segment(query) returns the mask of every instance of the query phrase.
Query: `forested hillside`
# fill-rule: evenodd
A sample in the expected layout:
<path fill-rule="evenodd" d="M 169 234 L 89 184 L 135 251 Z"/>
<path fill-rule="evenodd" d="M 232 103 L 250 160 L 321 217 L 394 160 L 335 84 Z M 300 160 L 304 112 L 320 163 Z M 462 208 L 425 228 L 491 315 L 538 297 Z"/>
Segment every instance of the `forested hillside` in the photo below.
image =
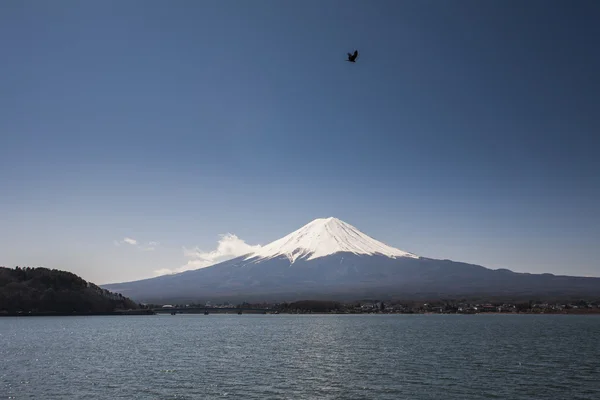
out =
<path fill-rule="evenodd" d="M 51 270 L 46 268 L 10 268 L 0 267 L 0 313 L 75 313 L 79 314 L 104 313 L 122 309 L 137 309 L 138 305 L 130 299 L 101 288 L 72 273 L 55 269 Z"/>

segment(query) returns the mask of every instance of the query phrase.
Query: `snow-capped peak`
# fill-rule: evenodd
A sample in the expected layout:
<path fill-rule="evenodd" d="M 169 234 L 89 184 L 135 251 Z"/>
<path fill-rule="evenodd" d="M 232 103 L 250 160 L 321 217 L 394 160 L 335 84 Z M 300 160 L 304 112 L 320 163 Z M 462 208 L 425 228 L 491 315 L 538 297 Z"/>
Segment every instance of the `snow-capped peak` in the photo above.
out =
<path fill-rule="evenodd" d="M 378 254 L 392 258 L 401 257 L 420 258 L 415 255 L 389 246 L 372 238 L 361 232 L 356 228 L 336 218 L 326 218 L 316 219 L 299 229 L 282 238 L 262 247 L 257 251 L 249 255 L 246 259 L 257 258 L 257 261 L 281 256 L 285 256 L 293 263 L 299 258 L 310 260 L 341 252 L 350 252 L 356 254 L 373 255 Z"/>

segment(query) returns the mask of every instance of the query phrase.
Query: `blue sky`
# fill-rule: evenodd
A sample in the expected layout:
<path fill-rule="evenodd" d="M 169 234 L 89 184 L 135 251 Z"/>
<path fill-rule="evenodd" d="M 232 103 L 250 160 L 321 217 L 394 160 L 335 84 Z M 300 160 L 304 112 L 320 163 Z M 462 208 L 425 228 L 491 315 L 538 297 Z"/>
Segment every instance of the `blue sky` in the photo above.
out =
<path fill-rule="evenodd" d="M 242 251 L 246 245 L 266 244 L 319 217 L 336 216 L 385 243 L 424 256 L 457 260 L 519 271 L 600 276 L 600 116 L 600 53 L 598 49 L 600 6 L 599 2 L 507 1 L 302 1 L 147 1 L 57 2 L 5 1 L 0 4 L 0 265 L 39 265 L 70 270 L 100 284 L 153 276 L 159 271 L 204 265 Z M 357 47 L 362 55 L 356 64 L 344 62 L 345 54 Z M 218 234 L 237 234 L 223 238 L 217 249 Z"/>

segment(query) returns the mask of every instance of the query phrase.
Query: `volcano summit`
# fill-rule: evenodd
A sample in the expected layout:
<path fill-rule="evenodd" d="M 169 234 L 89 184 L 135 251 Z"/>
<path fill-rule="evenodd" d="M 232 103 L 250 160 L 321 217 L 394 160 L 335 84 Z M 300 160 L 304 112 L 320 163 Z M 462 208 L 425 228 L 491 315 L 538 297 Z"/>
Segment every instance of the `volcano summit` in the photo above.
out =
<path fill-rule="evenodd" d="M 252 259 L 258 262 L 282 256 L 287 257 L 292 264 L 298 259 L 312 260 L 344 252 L 360 255 L 377 255 L 386 256 L 391 258 L 402 257 L 418 258 L 416 255 L 391 247 L 368 236 L 352 226 L 336 218 L 331 217 L 324 219 L 317 219 L 292 233 L 263 247 L 258 251 L 248 256 L 246 260 Z"/>
<path fill-rule="evenodd" d="M 365 234 L 349 224 L 332 217 L 315 220 L 284 237 L 259 248 L 255 252 L 204 268 L 165 276 L 124 283 L 103 285 L 107 288 L 139 301 L 158 302 L 215 300 L 244 301 L 277 301 L 313 298 L 354 300 L 367 297 L 415 299 L 473 297 L 524 299 L 534 296 L 542 297 L 591 296 L 600 294 L 600 278 L 588 278 L 539 274 L 517 273 L 504 269 L 494 270 L 466 263 L 426 258 L 389 246 Z"/>

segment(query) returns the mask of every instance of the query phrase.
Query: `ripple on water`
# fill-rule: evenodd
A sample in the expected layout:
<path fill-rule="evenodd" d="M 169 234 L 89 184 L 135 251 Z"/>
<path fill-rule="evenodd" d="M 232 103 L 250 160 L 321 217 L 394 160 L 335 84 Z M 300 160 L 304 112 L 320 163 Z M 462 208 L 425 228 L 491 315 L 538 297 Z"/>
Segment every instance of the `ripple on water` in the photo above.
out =
<path fill-rule="evenodd" d="M 587 316 L 480 316 L 472 318 L 457 316 L 366 316 L 210 315 L 179 315 L 175 316 L 113 317 L 0 318 L 0 398 L 84 399 L 214 399 L 229 398 L 252 399 L 488 399 L 600 399 L 600 351 L 600 318 Z"/>

